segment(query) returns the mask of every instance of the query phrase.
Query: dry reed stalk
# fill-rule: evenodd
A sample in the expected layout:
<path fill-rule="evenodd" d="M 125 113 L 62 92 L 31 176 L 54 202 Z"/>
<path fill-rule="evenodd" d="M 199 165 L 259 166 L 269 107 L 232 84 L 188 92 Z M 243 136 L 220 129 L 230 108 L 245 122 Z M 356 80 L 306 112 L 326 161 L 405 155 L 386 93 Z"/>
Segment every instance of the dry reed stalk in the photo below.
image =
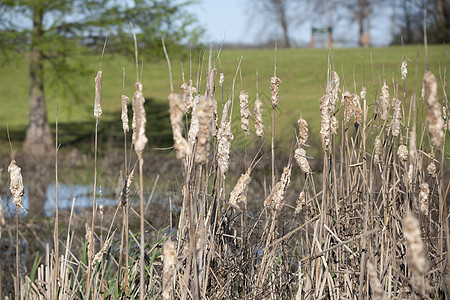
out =
<path fill-rule="evenodd" d="M 244 90 L 241 90 L 239 95 L 240 105 L 241 123 L 241 127 L 245 134 L 249 134 L 250 133 L 249 120 L 250 113 L 248 99 L 249 97 L 247 92 L 246 94 Z"/>
<path fill-rule="evenodd" d="M 121 110 L 121 117 L 123 128 L 124 133 L 125 133 L 129 132 L 128 117 L 128 109 L 127 105 L 129 101 L 129 99 L 126 95 L 122 95 L 121 98 L 122 109 Z"/>
<path fill-rule="evenodd" d="M 399 135 L 400 131 L 401 110 L 401 102 L 399 98 L 395 97 L 392 99 L 393 111 L 393 115 L 391 124 L 392 128 L 392 135 L 396 137 Z"/>
<path fill-rule="evenodd" d="M 265 129 L 263 118 L 263 109 L 261 99 L 260 101 L 259 97 L 257 93 L 254 107 L 254 111 L 253 113 L 255 117 L 255 125 L 256 135 L 263 138 Z"/>
<path fill-rule="evenodd" d="M 95 78 L 95 94 L 94 111 L 94 115 L 97 119 L 98 118 L 100 117 L 102 113 L 101 104 L 101 97 L 102 77 L 102 72 L 103 71 L 99 70 Z"/>
<path fill-rule="evenodd" d="M 6 224 L 5 222 L 4 215 L 3 210 L 4 212 L 4 208 L 1 202 L 2 200 L 0 196 L 0 237 L 1 239 L 1 235 L 2 227 Z M 1 281 L 1 277 L 0 279 Z"/>
<path fill-rule="evenodd" d="M 383 159 L 382 154 L 382 143 L 379 135 L 377 135 L 375 139 L 374 146 L 374 163 L 377 165 L 381 163 L 382 163 Z"/>
<path fill-rule="evenodd" d="M 378 278 L 378 276 L 376 268 L 370 261 L 371 260 L 367 260 L 366 267 L 367 267 L 367 271 L 370 283 L 372 292 L 372 299 L 379 300 L 377 299 L 381 300 L 384 299 L 384 291 L 382 286 Z"/>
<path fill-rule="evenodd" d="M 248 185 L 251 181 L 250 172 L 251 174 L 251 170 L 252 169 L 248 168 L 245 174 L 242 174 L 237 182 L 235 186 L 230 194 L 229 202 L 232 206 L 237 207 L 238 203 L 241 202 L 246 203 L 246 198 L 245 191 Z"/>
<path fill-rule="evenodd" d="M 306 151 L 302 148 L 300 147 L 295 150 L 294 157 L 301 169 L 305 174 L 311 174 L 311 169 L 308 161 L 306 158 Z"/>
<path fill-rule="evenodd" d="M 184 159 L 190 152 L 190 148 L 189 144 L 182 134 L 183 128 L 183 118 L 185 111 L 186 113 L 186 108 L 180 96 L 171 92 L 168 97 L 170 102 L 170 119 L 173 133 L 174 147 L 176 151 L 176 155 L 177 159 Z"/>
<path fill-rule="evenodd" d="M 383 85 L 381 91 L 380 101 L 379 103 L 380 107 L 379 107 L 381 115 L 381 119 L 385 121 L 388 119 L 389 115 L 389 100 L 390 102 L 389 88 L 387 84 L 385 79 L 383 79 Z M 375 112 L 375 107 L 374 110 Z"/>
<path fill-rule="evenodd" d="M 290 179 L 292 166 L 290 164 L 284 168 L 283 172 L 279 181 L 277 182 L 269 196 L 266 198 L 264 204 L 265 208 L 271 207 L 278 211 L 282 208 L 283 203 L 285 195 L 286 189 L 290 183 Z"/>
<path fill-rule="evenodd" d="M 430 193 L 428 184 L 424 182 L 425 183 L 422 183 L 420 187 L 419 200 L 419 208 L 422 213 L 427 216 L 428 216 L 429 208 L 429 193 Z"/>
<path fill-rule="evenodd" d="M 146 144 L 148 140 L 145 134 L 146 120 L 146 115 L 144 106 L 145 100 L 143 93 L 143 88 L 141 82 L 136 82 L 136 90 L 133 96 L 133 110 L 135 114 L 136 121 L 135 125 L 136 130 L 136 134 L 133 135 L 133 140 L 134 148 L 138 156 L 141 157 Z"/>
<path fill-rule="evenodd" d="M 272 78 L 271 76 L 270 84 L 271 96 L 272 108 L 274 109 L 278 106 L 279 98 L 279 86 L 281 82 L 281 81 L 278 77 L 274 76 Z"/>
<path fill-rule="evenodd" d="M 217 152 L 218 158 L 218 164 L 219 170 L 223 178 L 227 175 L 229 164 L 230 151 L 231 145 L 230 141 L 234 139 L 234 137 L 231 131 L 231 121 L 228 117 L 228 113 L 231 106 L 231 101 L 229 100 L 224 104 L 220 127 L 218 133 L 218 147 Z"/>
<path fill-rule="evenodd" d="M 408 259 L 412 274 L 413 274 L 413 283 L 415 286 L 415 288 L 423 294 L 425 291 L 424 277 L 426 273 L 427 269 L 427 260 L 424 245 L 422 240 L 421 235 L 420 225 L 418 219 L 409 212 L 403 219 L 403 228 L 404 236 L 406 240 L 407 254 Z"/>
<path fill-rule="evenodd" d="M 24 194 L 24 190 L 23 181 L 21 173 L 21 168 L 16 165 L 16 161 L 13 159 L 8 167 L 8 171 L 10 174 L 10 191 L 13 196 L 13 202 L 16 206 L 17 209 L 22 209 L 26 212 L 25 208 L 23 206 L 22 201 L 22 197 Z"/>
<path fill-rule="evenodd" d="M 164 262 L 163 267 L 163 271 L 162 282 L 163 280 L 162 289 L 162 297 L 164 300 L 168 300 L 172 299 L 173 287 L 173 283 L 172 283 L 176 265 L 176 260 L 175 246 L 172 240 L 168 238 L 163 247 L 163 260 Z"/>
<path fill-rule="evenodd" d="M 211 122 L 213 110 L 210 100 L 206 97 L 201 96 L 196 111 L 199 124 L 199 127 L 197 144 L 195 160 L 197 163 L 204 164 L 208 161 L 209 146 L 209 142 L 211 131 Z"/>
<path fill-rule="evenodd" d="M 408 159 L 408 150 L 406 145 L 399 145 L 397 153 L 399 159 L 404 163 L 406 163 Z"/>
<path fill-rule="evenodd" d="M 443 141 L 444 137 L 443 126 L 444 128 L 444 121 L 442 117 L 442 113 L 441 106 L 438 99 L 437 88 L 438 88 L 436 78 L 430 71 L 426 71 L 423 80 L 425 95 L 427 103 L 428 113 L 427 118 L 428 124 L 428 128 L 431 135 L 431 140 L 432 144 L 436 147 L 440 147 Z"/>

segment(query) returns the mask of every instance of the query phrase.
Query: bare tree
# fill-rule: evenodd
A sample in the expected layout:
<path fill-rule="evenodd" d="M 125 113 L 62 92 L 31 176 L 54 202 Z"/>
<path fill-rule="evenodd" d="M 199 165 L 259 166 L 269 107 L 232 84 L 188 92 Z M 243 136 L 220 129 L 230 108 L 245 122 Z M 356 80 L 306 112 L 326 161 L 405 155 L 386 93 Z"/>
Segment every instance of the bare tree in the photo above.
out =
<path fill-rule="evenodd" d="M 292 46 L 290 34 L 290 30 L 291 26 L 298 26 L 307 20 L 314 6 L 314 1 L 306 0 L 301 1 L 295 0 L 253 0 L 251 3 L 252 11 L 255 13 L 249 17 L 252 19 L 256 16 L 264 19 L 264 27 L 266 28 L 270 25 L 274 25 L 278 27 L 282 30 L 283 36 L 284 46 L 288 48 Z"/>

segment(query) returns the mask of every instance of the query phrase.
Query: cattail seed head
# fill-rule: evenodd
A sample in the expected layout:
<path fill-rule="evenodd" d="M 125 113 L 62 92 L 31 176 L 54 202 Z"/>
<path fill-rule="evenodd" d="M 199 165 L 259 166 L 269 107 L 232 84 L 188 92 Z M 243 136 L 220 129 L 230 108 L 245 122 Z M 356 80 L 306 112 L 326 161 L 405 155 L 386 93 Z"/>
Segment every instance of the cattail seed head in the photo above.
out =
<path fill-rule="evenodd" d="M 335 109 L 337 103 L 339 99 L 338 95 L 340 82 L 340 79 L 337 72 L 336 71 L 332 71 L 330 84 L 327 88 L 327 92 L 330 96 L 330 113 L 333 113 Z"/>
<path fill-rule="evenodd" d="M 430 176 L 434 178 L 435 176 L 436 178 L 436 171 L 437 169 L 435 164 L 433 163 L 435 162 L 430 162 L 427 167 L 427 171 Z"/>
<path fill-rule="evenodd" d="M 301 149 L 300 147 L 295 150 L 294 157 L 296 160 L 301 169 L 304 173 L 309 174 L 311 173 L 311 169 L 308 161 L 306 158 L 306 152 L 302 147 Z"/>
<path fill-rule="evenodd" d="M 374 146 L 374 163 L 377 165 L 381 163 L 382 163 L 382 143 L 379 135 L 377 135 L 375 139 Z"/>
<path fill-rule="evenodd" d="M 109 249 L 111 246 L 113 235 L 112 235 L 108 238 L 107 238 L 99 252 L 97 252 L 94 256 L 92 264 L 93 268 L 95 268 L 95 264 L 101 260 L 103 256 L 104 255 L 108 253 Z"/>
<path fill-rule="evenodd" d="M 212 68 L 209 74 L 207 86 L 207 96 L 212 97 L 214 93 L 215 87 L 215 80 L 217 72 L 217 70 L 216 68 Z"/>
<path fill-rule="evenodd" d="M 392 132 L 393 136 L 398 136 L 400 132 L 400 128 L 401 112 L 401 102 L 398 98 L 394 97 L 392 102 L 394 102 L 392 104 L 394 108 L 393 116 L 391 125 L 392 127 Z"/>
<path fill-rule="evenodd" d="M 429 186 L 426 182 L 422 183 L 420 187 L 419 200 L 419 208 L 422 213 L 427 216 L 428 215 L 429 207 Z"/>
<path fill-rule="evenodd" d="M 88 256 L 89 261 L 93 252 L 95 240 L 93 237 L 93 233 L 91 229 L 90 230 L 87 224 L 86 225 L 86 232 L 85 237 L 87 244 L 87 251 L 89 258 Z M 91 245 L 91 241 L 93 242 Z"/>
<path fill-rule="evenodd" d="M 170 103 L 170 119 L 173 133 L 174 147 L 176 151 L 176 155 L 177 159 L 182 159 L 186 157 L 190 152 L 190 148 L 189 144 L 183 136 L 182 134 L 183 128 L 183 118 L 185 111 L 186 113 L 186 108 L 183 102 L 181 97 L 176 94 L 172 93 L 168 96 Z"/>
<path fill-rule="evenodd" d="M 422 240 L 421 235 L 420 225 L 418 219 L 410 213 L 403 218 L 403 228 L 404 236 L 406 240 L 407 254 L 408 259 L 412 274 L 413 274 L 413 283 L 418 290 L 422 291 L 424 287 L 423 283 L 425 274 L 427 269 L 427 262 L 424 245 Z"/>
<path fill-rule="evenodd" d="M 363 124 L 362 123 L 362 111 L 361 107 L 360 98 L 357 94 L 352 94 L 352 104 L 353 112 L 355 116 L 355 123 L 359 125 Z"/>
<path fill-rule="evenodd" d="M 221 72 L 219 75 L 219 85 L 222 86 L 223 86 L 224 80 L 224 74 Z"/>
<path fill-rule="evenodd" d="M 269 196 L 265 199 L 264 205 L 266 208 L 268 207 L 272 207 L 277 211 L 281 209 L 282 207 L 286 189 L 290 182 L 291 171 L 292 167 L 291 165 L 287 165 L 289 166 L 285 167 L 282 174 L 279 182 L 277 182 Z"/>
<path fill-rule="evenodd" d="M 136 82 L 136 91 L 133 96 L 133 109 L 135 114 L 136 122 L 136 130 L 133 136 L 134 140 L 133 141 L 135 150 L 138 156 L 141 157 L 146 144 L 148 140 L 145 134 L 146 120 L 146 115 L 144 106 L 145 100 L 142 90 L 143 90 L 141 82 Z"/>
<path fill-rule="evenodd" d="M 323 148 L 324 150 L 328 150 L 330 146 L 331 141 L 330 114 L 330 98 L 329 94 L 324 94 L 319 100 L 320 105 L 321 117 L 321 126 L 320 135 L 322 143 Z"/>
<path fill-rule="evenodd" d="M 338 121 L 336 117 L 336 116 L 332 115 L 334 116 L 331 117 L 330 124 L 331 133 L 335 135 L 337 134 L 338 126 L 339 128 L 338 123 Z"/>
<path fill-rule="evenodd" d="M 246 173 L 241 175 L 230 195 L 229 201 L 231 205 L 236 206 L 237 206 L 238 202 L 246 202 L 246 200 L 245 191 L 247 187 L 251 180 L 250 173 L 251 172 L 250 167 L 246 172 Z"/>
<path fill-rule="evenodd" d="M 129 102 L 129 98 L 125 95 L 123 95 L 121 96 L 122 108 L 121 113 L 121 117 L 123 128 L 124 133 L 125 133 L 129 132 L 128 117 L 128 110 L 127 103 Z"/>
<path fill-rule="evenodd" d="M 362 101 L 366 100 L 367 95 L 367 91 L 366 86 L 362 86 L 360 94 L 361 100 Z"/>
<path fill-rule="evenodd" d="M 163 300 L 170 300 L 172 295 L 173 287 L 172 281 L 174 274 L 177 260 L 175 252 L 175 245 L 169 237 L 165 243 L 163 247 L 163 258 L 164 262 L 163 269 L 163 287 L 162 296 Z"/>
<path fill-rule="evenodd" d="M 295 214 L 296 214 L 300 213 L 304 205 L 305 206 L 307 204 L 306 201 L 306 196 L 304 191 L 300 192 L 296 205 L 295 212 Z"/>
<path fill-rule="evenodd" d="M 347 124 L 354 113 L 353 110 L 352 95 L 347 91 L 346 91 L 342 94 L 344 106 L 344 114 L 343 118 L 345 126 Z"/>
<path fill-rule="evenodd" d="M 441 105 L 438 99 L 437 88 L 438 88 L 435 76 L 429 71 L 426 71 L 423 81 L 424 85 L 425 95 L 427 103 L 428 113 L 427 117 L 428 125 L 428 129 L 431 135 L 431 141 L 434 146 L 438 147 L 442 144 L 444 137 L 443 126 L 444 128 L 444 121 L 442 117 L 441 109 Z"/>
<path fill-rule="evenodd" d="M 250 133 L 249 126 L 249 118 L 250 114 L 248 100 L 249 97 L 247 93 L 246 94 L 244 90 L 241 90 L 240 93 L 239 97 L 240 103 L 241 123 L 241 127 L 245 134 L 249 134 Z"/>
<path fill-rule="evenodd" d="M 301 117 L 298 121 L 299 131 L 299 137 L 298 142 L 300 147 L 305 147 L 308 137 L 308 124 L 306 120 L 302 118 Z"/>
<path fill-rule="evenodd" d="M 263 110 L 262 103 L 258 96 L 259 95 L 257 95 L 254 106 L 254 111 L 253 113 L 255 117 L 255 125 L 256 135 L 263 138 L 265 129 L 263 118 Z"/>
<path fill-rule="evenodd" d="M 220 127 L 218 131 L 218 150 L 217 148 L 218 164 L 219 170 L 222 176 L 225 177 L 228 171 L 230 151 L 231 145 L 230 141 L 234 139 L 234 137 L 231 131 L 231 122 L 228 117 L 228 113 L 231 105 L 231 100 L 229 100 L 224 104 Z"/>
<path fill-rule="evenodd" d="M 211 122 L 213 110 L 210 100 L 206 97 L 201 96 L 199 99 L 199 103 L 197 107 L 196 112 L 199 124 L 199 128 L 197 140 L 197 145 L 196 152 L 195 161 L 202 164 L 206 163 L 208 159 L 209 147 L 209 141 L 211 133 Z"/>
<path fill-rule="evenodd" d="M 401 68 L 402 80 L 405 80 L 408 72 L 407 71 L 407 62 L 405 59 L 403 62 L 402 60 Z"/>
<path fill-rule="evenodd" d="M 21 168 L 16 165 L 16 161 L 14 160 L 13 159 L 8 167 L 8 171 L 10 174 L 10 191 L 13 197 L 13 202 L 16 206 L 17 209 L 21 208 L 26 212 L 22 204 L 22 197 L 24 194 L 24 188 L 23 181 L 21 173 Z"/>
<path fill-rule="evenodd" d="M 389 115 L 389 100 L 390 102 L 389 88 L 387 84 L 385 79 L 384 81 L 381 92 L 380 101 L 381 119 L 385 121 L 388 119 Z"/>
<path fill-rule="evenodd" d="M 95 94 L 94 111 L 94 115 L 97 119 L 98 118 L 100 117 L 102 113 L 101 102 L 101 97 L 102 77 L 102 72 L 103 71 L 99 70 L 95 78 Z"/>
<path fill-rule="evenodd" d="M 124 186 L 120 194 L 119 198 L 120 200 L 119 205 L 123 206 L 124 207 L 126 206 L 128 202 L 128 198 L 131 184 L 134 179 L 134 171 L 135 169 L 133 168 L 127 178 L 124 184 Z"/>
<path fill-rule="evenodd" d="M 183 84 L 181 86 L 182 94 L 182 98 L 185 105 L 188 110 L 193 108 L 193 103 L 194 97 L 197 92 L 197 90 L 193 85 L 192 80 L 190 80 L 190 84 L 188 85 L 184 81 Z"/>
<path fill-rule="evenodd" d="M 279 78 L 275 77 L 271 77 L 270 84 L 271 95 L 272 107 L 275 108 L 277 107 L 279 100 L 279 95 L 278 97 L 279 90 L 279 86 L 281 82 L 281 81 Z"/>
<path fill-rule="evenodd" d="M 199 102 L 200 96 L 196 95 L 193 100 L 192 103 L 192 110 L 191 121 L 188 134 L 188 141 L 190 145 L 193 145 L 196 141 L 199 129 L 199 124 L 197 114 L 197 107 Z"/>
<path fill-rule="evenodd" d="M 383 288 L 378 278 L 377 270 L 376 269 L 375 265 L 372 264 L 370 260 L 367 260 L 366 266 L 370 284 L 371 285 L 372 295 L 372 299 L 380 300 L 384 299 L 384 293 Z"/>
<path fill-rule="evenodd" d="M 400 145 L 398 148 L 397 154 L 399 159 L 404 163 L 407 162 L 408 158 L 408 150 L 406 145 Z"/>

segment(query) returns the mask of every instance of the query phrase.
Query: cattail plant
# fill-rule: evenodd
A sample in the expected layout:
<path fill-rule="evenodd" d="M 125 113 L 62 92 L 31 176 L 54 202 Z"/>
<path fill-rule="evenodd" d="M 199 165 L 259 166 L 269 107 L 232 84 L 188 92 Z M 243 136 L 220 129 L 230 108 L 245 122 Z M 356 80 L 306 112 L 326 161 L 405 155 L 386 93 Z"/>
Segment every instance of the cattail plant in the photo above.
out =
<path fill-rule="evenodd" d="M 328 150 L 330 146 L 331 139 L 330 108 L 330 96 L 327 94 L 323 94 L 319 101 L 320 102 L 321 120 L 321 126 L 320 135 L 322 143 L 324 150 Z"/>
<path fill-rule="evenodd" d="M 425 293 L 425 288 L 424 277 L 426 273 L 427 269 L 427 260 L 424 245 L 422 240 L 421 235 L 420 225 L 418 219 L 409 212 L 403 219 L 403 232 L 406 240 L 407 254 L 408 259 L 412 274 L 413 274 L 413 283 L 416 289 L 422 293 Z"/>
<path fill-rule="evenodd" d="M 374 146 L 374 163 L 377 165 L 381 163 L 382 163 L 382 143 L 379 135 L 377 135 L 375 139 Z"/>
<path fill-rule="evenodd" d="M 289 165 L 284 168 L 283 172 L 279 181 L 277 182 L 269 196 L 265 199 L 264 205 L 266 208 L 270 207 L 278 211 L 282 208 L 283 203 L 285 196 L 286 189 L 288 186 L 290 182 L 291 171 L 292 167 L 290 163 Z"/>
<path fill-rule="evenodd" d="M 347 124 L 354 113 L 353 110 L 353 105 L 352 96 L 350 92 L 346 91 L 342 94 L 344 106 L 344 113 L 343 120 L 345 125 L 347 125 Z"/>
<path fill-rule="evenodd" d="M 399 145 L 397 152 L 398 157 L 403 163 L 407 162 L 408 158 L 408 150 L 406 145 Z"/>
<path fill-rule="evenodd" d="M 394 97 L 392 101 L 393 109 L 393 115 L 391 124 L 392 128 L 392 135 L 396 137 L 397 136 L 399 135 L 400 131 L 401 111 L 401 102 L 399 98 L 395 97 Z"/>
<path fill-rule="evenodd" d="M 279 86 L 281 82 L 281 81 L 278 77 L 274 76 L 272 78 L 271 76 L 270 85 L 271 94 L 272 108 L 274 109 L 278 106 L 279 98 Z"/>
<path fill-rule="evenodd" d="M 228 100 L 223 107 L 223 111 L 220 126 L 218 132 L 218 142 L 217 157 L 219 170 L 223 178 L 227 175 L 229 164 L 230 151 L 231 145 L 230 141 L 234 139 L 234 137 L 231 131 L 231 121 L 228 115 L 231 105 L 231 100 Z"/>
<path fill-rule="evenodd" d="M 301 169 L 305 174 L 309 174 L 311 173 L 311 169 L 308 161 L 306 158 L 306 150 L 300 147 L 295 150 L 294 157 L 296 160 Z"/>
<path fill-rule="evenodd" d="M 301 118 L 297 121 L 299 128 L 299 134 L 298 141 L 299 147 L 305 147 L 306 145 L 307 140 L 309 136 L 308 135 L 308 124 L 306 120 L 302 118 Z"/>
<path fill-rule="evenodd" d="M 192 109 L 191 122 L 188 133 L 188 141 L 191 146 L 195 143 L 198 135 L 199 127 L 199 122 L 197 114 L 197 107 L 199 102 L 200 96 L 201 95 L 196 95 L 192 101 Z"/>
<path fill-rule="evenodd" d="M 183 128 L 183 118 L 185 111 L 186 113 L 186 108 L 180 96 L 171 92 L 168 97 L 170 102 L 170 119 L 172 128 L 174 144 L 177 159 L 182 159 L 189 155 L 190 149 L 189 143 L 185 139 L 182 134 Z"/>
<path fill-rule="evenodd" d="M 245 191 L 247 187 L 251 180 L 250 174 L 251 172 L 251 168 L 248 168 L 246 172 L 247 173 L 242 174 L 237 182 L 235 186 L 230 194 L 229 203 L 233 206 L 237 206 L 239 202 L 243 202 L 246 203 L 246 198 Z"/>
<path fill-rule="evenodd" d="M 302 210 L 302 209 L 305 205 L 309 205 L 307 203 L 306 195 L 304 191 L 301 191 L 299 195 L 296 203 L 295 214 L 299 214 Z"/>
<path fill-rule="evenodd" d="M 146 144 L 148 140 L 145 134 L 146 120 L 146 115 L 144 106 L 145 100 L 142 90 L 143 90 L 142 84 L 140 82 L 136 82 L 136 90 L 133 96 L 133 110 L 135 115 L 136 123 L 135 121 L 136 127 L 135 134 L 133 134 L 133 142 L 135 151 L 139 157 L 141 157 Z"/>
<path fill-rule="evenodd" d="M 247 92 L 246 94 L 244 90 L 241 90 L 240 93 L 239 97 L 240 103 L 241 123 L 241 127 L 244 132 L 247 136 L 250 132 L 249 123 L 249 119 L 250 113 L 248 99 L 249 97 Z"/>
<path fill-rule="evenodd" d="M 162 293 L 162 297 L 164 300 L 168 300 L 172 299 L 173 285 L 173 277 L 175 272 L 177 259 L 176 257 L 175 246 L 172 240 L 169 237 L 164 244 L 163 249 L 163 258 L 164 262 L 163 267 L 163 278 Z"/>
<path fill-rule="evenodd" d="M 196 111 L 199 124 L 198 139 L 197 143 L 195 160 L 197 163 L 204 164 L 208 161 L 209 145 L 209 141 L 211 133 L 211 122 L 213 110 L 210 100 L 207 97 L 201 96 Z"/>
<path fill-rule="evenodd" d="M 126 95 L 122 95 L 121 98 L 122 107 L 121 112 L 121 117 L 123 128 L 124 134 L 128 133 L 129 132 L 128 117 L 128 109 L 127 105 L 129 101 L 129 99 Z"/>
<path fill-rule="evenodd" d="M 355 122 L 357 125 L 361 125 L 362 123 L 362 111 L 361 107 L 360 98 L 357 94 L 352 94 L 352 105 L 353 113 L 355 117 Z"/>
<path fill-rule="evenodd" d="M 402 80 L 405 80 L 407 76 L 408 71 L 407 70 L 407 61 L 405 60 L 403 60 L 401 66 L 401 76 Z"/>
<path fill-rule="evenodd" d="M 387 84 L 385 78 L 383 81 L 383 85 L 381 90 L 381 94 L 379 103 L 380 107 L 379 107 L 381 115 L 381 119 L 384 121 L 386 121 L 388 119 L 389 115 L 389 100 L 390 102 L 389 88 Z M 375 113 L 375 109 L 374 107 L 374 111 Z"/>
<path fill-rule="evenodd" d="M 256 135 L 263 138 L 265 129 L 263 118 L 263 109 L 261 100 L 259 98 L 258 93 L 257 93 L 255 102 L 254 107 L 254 111 L 253 113 L 255 117 L 255 125 Z"/>
<path fill-rule="evenodd" d="M 94 111 L 94 115 L 97 119 L 98 118 L 100 117 L 102 113 L 101 102 L 101 97 L 102 77 L 102 72 L 103 71 L 99 70 L 95 78 L 95 94 Z"/>
<path fill-rule="evenodd" d="M 430 193 L 429 189 L 429 185 L 425 182 L 420 185 L 419 202 L 419 209 L 422 213 L 423 214 L 427 216 L 428 215 L 429 207 L 429 193 Z"/>
<path fill-rule="evenodd" d="M 431 135 L 431 141 L 434 146 L 438 147 L 442 144 L 444 137 L 443 126 L 444 128 L 444 121 L 442 115 L 441 106 L 438 99 L 436 78 L 430 71 L 426 71 L 423 80 L 424 87 L 428 110 L 427 120 L 428 122 L 428 129 Z"/>
<path fill-rule="evenodd" d="M 8 167 L 8 171 L 10 174 L 10 191 L 13 197 L 13 202 L 16 206 L 16 209 L 23 209 L 26 213 L 26 211 L 22 204 L 22 197 L 24 194 L 24 188 L 23 181 L 21 173 L 21 168 L 17 166 L 16 161 L 13 159 Z"/>
<path fill-rule="evenodd" d="M 375 299 L 380 300 L 384 299 L 384 293 L 383 288 L 378 278 L 376 267 L 372 264 L 370 260 L 367 260 L 366 266 L 367 268 L 368 277 L 370 282 L 372 294 L 372 299 Z"/>

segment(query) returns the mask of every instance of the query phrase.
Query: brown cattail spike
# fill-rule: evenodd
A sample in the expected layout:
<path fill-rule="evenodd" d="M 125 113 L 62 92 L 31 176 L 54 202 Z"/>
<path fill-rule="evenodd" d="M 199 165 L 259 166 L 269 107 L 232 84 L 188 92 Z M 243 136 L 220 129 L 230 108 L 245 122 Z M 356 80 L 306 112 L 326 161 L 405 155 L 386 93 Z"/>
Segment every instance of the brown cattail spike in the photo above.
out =
<path fill-rule="evenodd" d="M 141 157 L 146 144 L 148 140 L 145 134 L 146 120 L 146 115 L 144 105 L 145 99 L 143 95 L 142 89 L 142 85 L 139 81 L 136 84 L 136 91 L 133 96 L 133 109 L 135 113 L 136 121 L 136 131 L 134 135 L 134 139 L 133 141 L 135 150 L 138 156 Z"/>
<path fill-rule="evenodd" d="M 393 108 L 394 108 L 392 122 L 391 124 L 392 128 L 392 135 L 394 136 L 398 136 L 400 132 L 401 111 L 401 101 L 396 97 L 394 97 L 392 102 Z"/>
<path fill-rule="evenodd" d="M 262 103 L 258 96 L 259 95 L 257 95 L 254 106 L 254 111 L 253 113 L 255 117 L 255 125 L 256 135 L 263 138 L 265 129 L 263 118 L 263 110 Z"/>
<path fill-rule="evenodd" d="M 235 186 L 230 195 L 229 201 L 231 205 L 236 206 L 237 206 L 238 202 L 244 202 L 245 204 L 246 200 L 245 191 L 247 187 L 251 180 L 250 174 L 251 170 L 250 167 L 246 172 L 245 174 L 242 174 Z"/>
<path fill-rule="evenodd" d="M 275 108 L 278 106 L 279 98 L 279 94 L 278 96 L 279 90 L 279 86 L 281 82 L 281 81 L 279 78 L 275 77 L 271 77 L 270 84 L 271 95 L 272 107 Z"/>
<path fill-rule="evenodd" d="M 182 134 L 183 130 L 183 118 L 185 111 L 186 113 L 186 108 L 183 102 L 181 97 L 176 94 L 172 93 L 168 96 L 170 103 L 170 119 L 173 133 L 174 147 L 176 151 L 176 155 L 177 159 L 182 159 L 186 157 L 190 152 L 190 148 L 188 143 Z"/>
<path fill-rule="evenodd" d="M 427 216 L 428 215 L 429 207 L 429 186 L 426 182 L 422 183 L 420 187 L 419 200 L 419 208 L 422 213 Z"/>
<path fill-rule="evenodd" d="M 195 161 L 202 164 L 206 163 L 208 159 L 209 147 L 209 141 L 211 133 L 211 122 L 213 110 L 210 100 L 206 97 L 200 97 L 196 112 L 199 124 L 198 138 L 196 152 Z"/>
<path fill-rule="evenodd" d="M 390 102 L 389 88 L 386 83 L 386 80 L 384 80 L 381 93 L 380 100 L 381 119 L 385 121 L 388 119 L 389 115 L 389 100 Z"/>
<path fill-rule="evenodd" d="M 225 104 L 223 110 L 221 122 L 220 127 L 218 131 L 218 150 L 217 148 L 218 164 L 219 170 L 222 176 L 225 177 L 228 171 L 230 151 L 231 145 L 230 141 L 234 139 L 234 137 L 231 131 L 231 123 L 228 117 L 228 113 L 231 105 L 231 100 L 228 100 Z"/>
<path fill-rule="evenodd" d="M 129 99 L 126 95 L 122 95 L 121 97 L 122 107 L 121 113 L 121 117 L 123 128 L 124 133 L 125 133 L 129 132 L 128 117 L 128 109 L 127 105 L 129 101 Z"/>
<path fill-rule="evenodd" d="M 245 134 L 249 134 L 250 133 L 249 126 L 249 118 L 250 114 L 249 107 L 248 99 L 249 97 L 247 93 L 246 94 L 244 90 L 241 90 L 240 93 L 239 97 L 240 103 L 241 123 L 241 127 Z"/>
<path fill-rule="evenodd" d="M 24 188 L 23 181 L 21 173 L 21 168 L 16 165 L 16 161 L 14 160 L 13 159 L 8 167 L 8 171 L 10 174 L 10 191 L 13 197 L 13 202 L 16 206 L 17 209 L 21 208 L 26 212 L 22 204 L 22 197 L 24 194 Z"/>

